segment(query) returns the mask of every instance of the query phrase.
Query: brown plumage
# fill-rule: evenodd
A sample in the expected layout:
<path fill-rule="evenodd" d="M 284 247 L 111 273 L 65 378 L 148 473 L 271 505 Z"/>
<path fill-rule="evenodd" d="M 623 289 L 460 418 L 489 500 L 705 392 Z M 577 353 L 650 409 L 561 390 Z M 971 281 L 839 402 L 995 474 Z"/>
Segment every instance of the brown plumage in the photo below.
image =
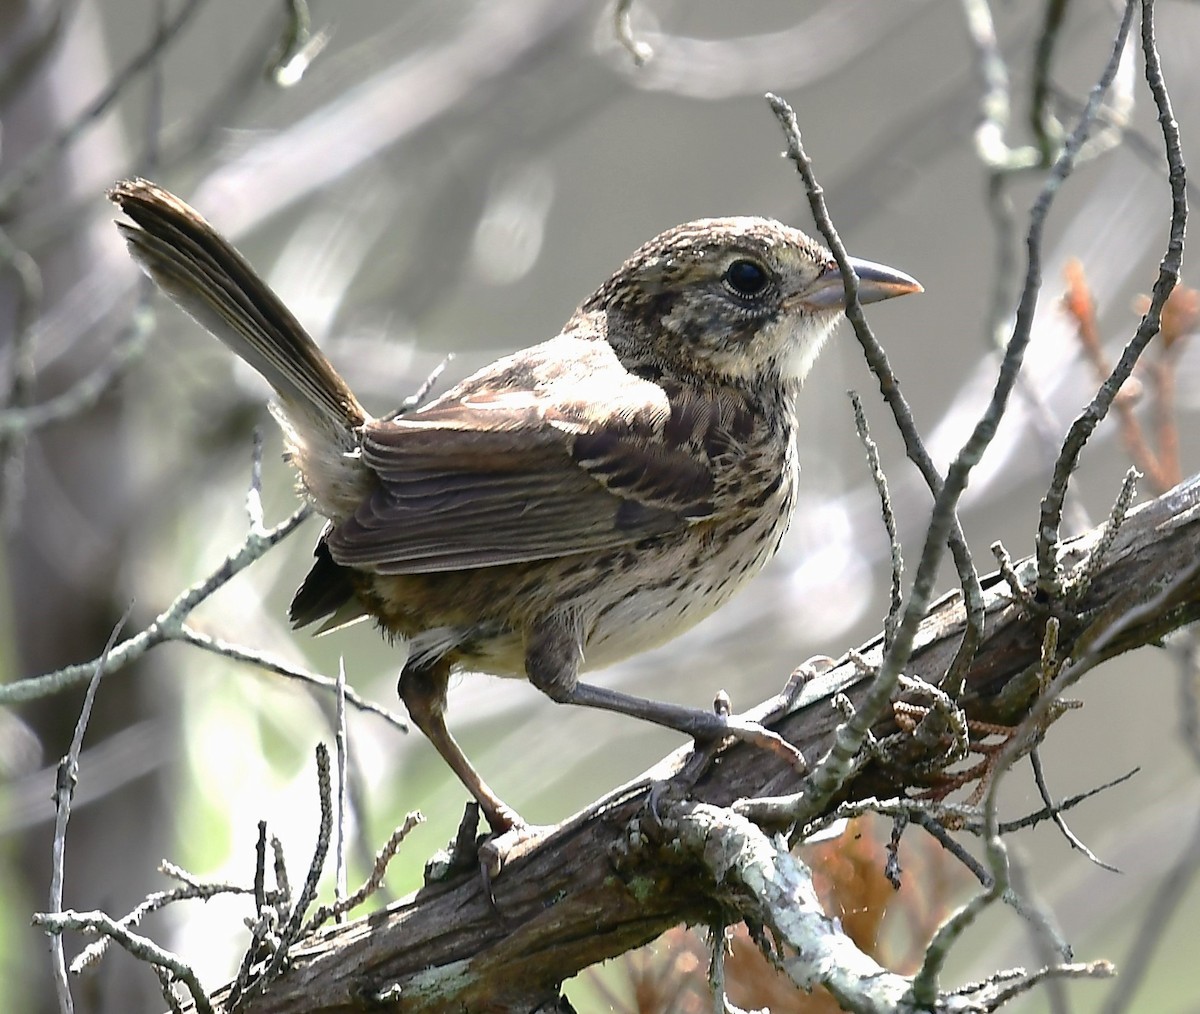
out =
<path fill-rule="evenodd" d="M 639 698 L 579 682 L 577 675 L 664 642 L 718 608 L 774 555 L 795 501 L 794 397 L 843 306 L 843 281 L 829 252 L 797 230 L 760 218 L 707 219 L 678 226 L 645 244 L 577 310 L 558 336 L 493 363 L 416 412 L 378 419 L 369 416 L 304 330 L 237 252 L 180 199 L 145 181 L 125 181 L 109 193 L 136 225 L 118 223 L 137 262 L 179 305 L 263 374 L 277 392 L 276 410 L 305 494 L 328 520 L 312 570 L 291 604 L 294 623 L 338 623 L 364 612 L 410 644 L 399 691 L 412 716 L 477 799 L 494 831 L 520 821 L 481 780 L 444 726 L 445 687 L 452 667 L 527 678 L 555 700 L 608 708 L 710 739 L 731 729 L 722 716 Z M 862 303 L 921 290 L 909 276 L 879 265 L 856 261 Z"/>

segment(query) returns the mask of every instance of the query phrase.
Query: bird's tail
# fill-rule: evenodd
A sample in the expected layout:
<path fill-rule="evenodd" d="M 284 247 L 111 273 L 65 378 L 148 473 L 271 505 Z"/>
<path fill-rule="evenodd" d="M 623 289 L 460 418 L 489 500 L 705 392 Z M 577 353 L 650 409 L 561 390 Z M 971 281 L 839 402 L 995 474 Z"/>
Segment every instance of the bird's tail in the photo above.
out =
<path fill-rule="evenodd" d="M 355 433 L 370 417 L 307 332 L 246 260 L 193 209 L 168 191 L 139 178 L 116 183 L 107 194 L 135 224 L 117 223 L 137 264 L 181 308 L 261 374 L 275 390 L 290 453 L 310 496 L 323 514 L 338 520 L 352 513 L 364 494 L 365 473 L 353 452 L 358 443 Z"/>

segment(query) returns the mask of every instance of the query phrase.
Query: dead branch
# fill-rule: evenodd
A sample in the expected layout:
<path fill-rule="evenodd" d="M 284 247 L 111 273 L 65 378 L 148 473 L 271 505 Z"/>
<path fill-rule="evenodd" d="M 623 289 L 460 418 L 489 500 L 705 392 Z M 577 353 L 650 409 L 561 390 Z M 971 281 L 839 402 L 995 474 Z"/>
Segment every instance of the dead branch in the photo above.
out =
<path fill-rule="evenodd" d="M 678 814 L 673 798 L 726 808 L 738 800 L 797 792 L 804 780 L 767 751 L 735 742 L 690 785 L 679 784 L 691 749 L 679 750 L 649 772 L 509 855 L 502 873 L 493 881 L 494 908 L 477 873 L 433 884 L 381 911 L 350 923 L 328 927 L 297 945 L 288 971 L 263 994 L 245 1000 L 244 1014 L 276 1014 L 299 1011 L 329 1014 L 385 1009 L 433 1011 L 470 1009 L 533 1010 L 557 997 L 558 984 L 579 970 L 638 946 L 680 922 L 720 923 L 740 917 L 725 885 L 672 832 L 672 819 L 656 821 L 649 809 L 651 787 L 662 778 L 670 784 L 656 793 L 661 813 Z M 1000 573 L 984 579 L 986 630 L 959 702 L 971 722 L 1015 724 L 1034 707 L 1047 680 L 1042 655 L 1047 618 L 1057 617 L 1059 671 L 1080 675 L 1107 658 L 1160 639 L 1200 617 L 1200 476 L 1131 511 L 1098 561 L 1106 525 L 1063 544 L 1058 553 L 1067 595 L 1063 602 L 1018 601 Z M 859 648 L 859 661 L 847 659 L 806 683 L 793 709 L 772 727 L 811 757 L 823 754 L 843 716 L 831 703 L 839 692 L 855 703 L 866 694 L 873 679 L 860 663 L 876 664 L 881 656 L 883 634 Z M 864 767 L 849 785 L 849 798 L 898 796 L 937 785 L 945 775 L 936 762 L 936 747 L 916 736 L 899 736 L 890 718 L 872 731 L 890 747 Z M 960 594 L 954 593 L 935 603 L 922 623 L 908 674 L 934 683 L 947 671 L 966 623 Z M 1036 585 L 1036 563 L 1029 557 L 1011 568 L 1026 589 Z"/>

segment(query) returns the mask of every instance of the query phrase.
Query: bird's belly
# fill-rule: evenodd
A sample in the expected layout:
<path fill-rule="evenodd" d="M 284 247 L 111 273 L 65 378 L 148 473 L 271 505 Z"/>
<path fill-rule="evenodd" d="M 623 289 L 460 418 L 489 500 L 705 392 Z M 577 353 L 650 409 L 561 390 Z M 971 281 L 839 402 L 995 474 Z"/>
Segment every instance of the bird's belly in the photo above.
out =
<path fill-rule="evenodd" d="M 689 540 L 664 552 L 656 552 L 633 575 L 625 594 L 608 603 L 595 618 L 585 642 L 582 670 L 599 669 L 663 644 L 686 631 L 722 606 L 755 576 L 775 552 L 787 525 L 786 512 L 757 518 L 755 523 L 741 531 L 713 530 L 704 541 Z"/>
<path fill-rule="evenodd" d="M 600 669 L 671 640 L 719 608 L 757 574 L 777 549 L 790 517 L 791 483 L 785 481 L 770 502 L 740 517 L 696 524 L 681 532 L 626 547 L 531 563 L 441 574 L 374 577 L 368 607 L 392 633 L 410 641 L 409 652 L 432 658 L 451 653 L 459 667 L 506 677 L 525 677 L 525 630 L 546 615 L 562 610 L 575 612 L 581 621 L 583 658 L 579 671 Z"/>

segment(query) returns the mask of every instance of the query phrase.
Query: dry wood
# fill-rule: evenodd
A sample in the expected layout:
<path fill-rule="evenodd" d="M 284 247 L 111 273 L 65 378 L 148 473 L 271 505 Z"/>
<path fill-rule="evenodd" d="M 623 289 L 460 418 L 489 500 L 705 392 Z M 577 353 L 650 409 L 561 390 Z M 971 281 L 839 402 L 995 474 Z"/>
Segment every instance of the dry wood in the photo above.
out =
<path fill-rule="evenodd" d="M 654 769 L 512 855 L 493 885 L 496 907 L 491 907 L 478 873 L 433 885 L 353 923 L 328 927 L 292 951 L 290 970 L 263 994 L 248 998 L 240 1009 L 249 1014 L 311 1012 L 497 1010 L 557 1010 L 558 985 L 579 970 L 649 941 L 674 924 L 714 922 L 721 914 L 721 891 L 699 865 L 680 854 L 646 810 L 651 783 L 678 773 L 691 751 L 684 748 Z M 988 624 L 961 703 L 970 719 L 1013 724 L 1019 720 L 1036 697 L 1047 606 L 1060 620 L 1059 654 L 1094 664 L 1137 646 L 1153 643 L 1200 616 L 1200 479 L 1194 478 L 1130 513 L 1101 560 L 1092 558 L 1104 532 L 1098 528 L 1062 545 L 1059 556 L 1070 601 L 1022 609 L 999 574 L 984 580 Z M 796 790 L 801 780 L 775 754 L 738 742 L 725 750 L 690 789 L 691 798 L 714 804 Z M 806 685 L 794 709 L 772 726 L 811 758 L 820 757 L 841 717 L 830 699 L 839 690 L 855 701 L 870 679 L 848 659 Z M 950 594 L 932 606 L 908 672 L 935 683 L 953 658 L 964 622 L 960 595 Z M 885 766 L 872 763 L 850 786 L 851 796 L 895 796 L 928 782 L 929 775 L 913 773 L 928 754 L 915 750 Z M 1029 559 L 1014 566 L 1023 583 L 1031 591 L 1036 568 Z M 880 637 L 859 648 L 868 662 L 879 660 Z M 876 730 L 881 737 L 897 731 L 889 720 Z"/>

